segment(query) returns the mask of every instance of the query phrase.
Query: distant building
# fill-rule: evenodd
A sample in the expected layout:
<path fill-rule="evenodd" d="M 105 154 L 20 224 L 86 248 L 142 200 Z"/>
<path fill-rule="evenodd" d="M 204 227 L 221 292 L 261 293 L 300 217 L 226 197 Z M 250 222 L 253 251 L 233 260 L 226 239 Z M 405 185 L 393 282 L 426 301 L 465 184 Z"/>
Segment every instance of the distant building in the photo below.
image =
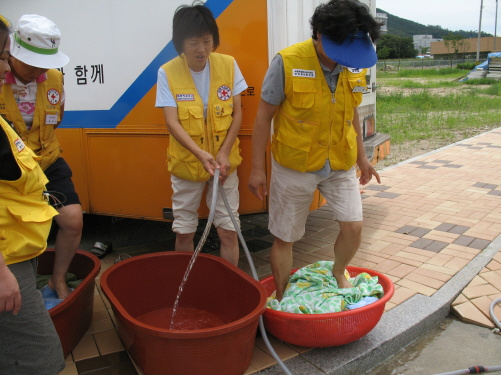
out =
<path fill-rule="evenodd" d="M 452 46 L 446 47 L 445 41 L 431 42 L 431 53 L 435 59 L 466 58 L 476 58 L 477 46 L 478 38 L 470 38 L 466 39 L 460 40 L 457 49 L 457 54 Z M 494 48 L 494 37 L 482 37 L 480 40 L 480 59 L 485 61 L 488 53 L 501 51 L 501 37 L 496 37 L 496 48 Z"/>
<path fill-rule="evenodd" d="M 386 13 L 376 13 L 376 18 L 375 16 L 376 21 L 381 23 L 383 24 L 381 27 L 381 32 L 382 34 L 386 34 L 388 31 L 388 17 Z"/>
<path fill-rule="evenodd" d="M 418 51 L 418 54 L 423 54 L 423 48 L 427 48 L 424 54 L 426 54 L 430 52 L 431 43 L 434 42 L 441 41 L 444 39 L 435 38 L 434 39 L 432 35 L 413 35 L 413 39 L 414 49 Z"/>

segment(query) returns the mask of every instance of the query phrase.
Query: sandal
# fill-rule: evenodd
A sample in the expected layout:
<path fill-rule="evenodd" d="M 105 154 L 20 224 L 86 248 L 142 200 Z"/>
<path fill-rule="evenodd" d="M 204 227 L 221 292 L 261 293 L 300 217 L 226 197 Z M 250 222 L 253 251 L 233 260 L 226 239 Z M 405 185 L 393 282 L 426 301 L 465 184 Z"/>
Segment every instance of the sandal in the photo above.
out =
<path fill-rule="evenodd" d="M 90 252 L 90 253 L 96 256 L 100 259 L 104 258 L 107 254 L 111 253 L 112 249 L 112 243 L 110 242 L 103 242 L 105 243 L 99 242 L 95 242 L 92 249 L 88 251 Z"/>

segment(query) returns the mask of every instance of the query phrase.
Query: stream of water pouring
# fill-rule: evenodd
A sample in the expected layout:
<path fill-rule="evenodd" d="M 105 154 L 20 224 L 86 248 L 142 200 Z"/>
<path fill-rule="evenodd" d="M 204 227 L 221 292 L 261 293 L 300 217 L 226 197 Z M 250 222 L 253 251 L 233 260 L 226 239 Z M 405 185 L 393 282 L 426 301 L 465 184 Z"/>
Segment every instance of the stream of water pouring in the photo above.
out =
<path fill-rule="evenodd" d="M 221 190 L 221 197 L 229 214 L 233 224 L 237 231 L 237 234 L 244 249 L 245 254 L 249 263 L 253 277 L 257 282 L 259 279 L 254 264 L 253 260 L 235 218 L 232 213 L 231 208 L 224 193 L 222 184 L 219 181 L 219 187 Z M 270 342 L 267 335 L 262 316 L 259 316 L 259 326 L 261 334 L 266 346 L 275 360 L 276 360 L 286 375 L 293 375 L 276 352 Z M 208 228 L 211 226 L 214 215 L 217 192 L 219 170 L 216 170 L 214 180 L 211 210 L 209 214 L 208 222 L 204 234 L 206 239 L 208 232 Z M 192 266 L 192 265 L 188 267 L 176 299 L 175 306 L 177 309 L 179 301 L 179 298 L 187 278 Z M 198 253 L 202 247 L 200 243 L 204 244 L 205 240 L 202 235 L 202 237 L 197 247 Z M 173 310 L 170 329 L 173 329 L 175 310 Z M 189 264 L 193 263 L 197 256 L 197 250 L 195 252 Z"/>
<path fill-rule="evenodd" d="M 220 173 L 219 169 L 216 169 L 213 180 L 212 200 L 208 220 L 205 228 L 201 238 L 191 258 L 182 280 L 174 303 L 170 325 L 170 329 L 173 330 L 174 326 L 175 318 L 177 311 L 181 294 L 182 294 L 185 284 L 196 260 L 207 239 L 213 220 L 215 213 L 216 200 L 217 196 L 218 189 L 219 173 Z"/>

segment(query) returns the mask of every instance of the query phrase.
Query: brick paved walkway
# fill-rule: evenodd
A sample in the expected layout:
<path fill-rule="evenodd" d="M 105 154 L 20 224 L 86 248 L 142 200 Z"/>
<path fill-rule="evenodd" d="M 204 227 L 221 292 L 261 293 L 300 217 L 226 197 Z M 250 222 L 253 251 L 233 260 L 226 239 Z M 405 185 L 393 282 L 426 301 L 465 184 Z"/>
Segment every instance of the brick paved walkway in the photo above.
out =
<path fill-rule="evenodd" d="M 382 185 L 372 182 L 362 190 L 365 223 L 362 244 L 351 265 L 373 269 L 389 276 L 395 284 L 395 294 L 386 306 L 387 310 L 395 308 L 416 294 L 431 296 L 501 234 L 501 128 L 490 132 L 424 155 L 381 171 Z M 117 368 L 116 374 L 135 374 L 112 324 L 113 315 L 106 299 L 96 290 L 94 320 L 90 330 L 68 359 L 68 366 L 61 374 L 67 375 L 82 374 L 95 375 L 109 373 L 105 369 Z M 461 293 L 453 304 L 457 314 L 465 320 L 493 328 L 488 312 L 490 301 L 501 297 L 501 251 L 490 262 Z M 338 233 L 338 225 L 330 219 L 331 213 L 327 206 L 310 213 L 305 237 L 294 245 L 294 267 L 301 267 L 319 260 L 333 260 L 333 244 Z M 267 215 L 243 218 L 242 226 L 260 277 L 270 275 L 269 255 L 272 238 L 266 230 Z M 277 363 L 268 353 L 262 341 L 258 338 L 248 374 L 254 373 Z M 289 359 L 311 349 L 291 346 L 271 340 L 282 359 Z M 113 264 L 113 259 L 111 254 L 102 261 L 103 269 Z M 243 254 L 239 266 L 248 270 L 248 265 Z M 496 314 L 501 320 L 501 307 L 496 307 Z"/>

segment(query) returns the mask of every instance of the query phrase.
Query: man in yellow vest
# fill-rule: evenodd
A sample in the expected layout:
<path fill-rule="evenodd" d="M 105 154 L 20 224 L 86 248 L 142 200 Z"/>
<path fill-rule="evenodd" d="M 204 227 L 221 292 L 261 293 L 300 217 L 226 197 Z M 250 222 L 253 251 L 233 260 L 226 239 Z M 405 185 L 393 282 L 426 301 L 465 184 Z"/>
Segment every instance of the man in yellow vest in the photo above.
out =
<path fill-rule="evenodd" d="M 36 258 L 46 249 L 46 241 L 52 220 L 57 213 L 44 199 L 43 193 L 47 180 L 36 160 L 34 154 L 25 144 L 4 119 L 0 116 L 0 349 L 0 374 L 55 375 L 65 367 L 63 353 L 58 335 L 42 299 L 41 293 L 36 289 Z M 0 15 L 0 92 L 4 83 L 5 76 L 10 70 L 8 62 L 10 42 L 8 33 L 10 24 Z"/>
<path fill-rule="evenodd" d="M 261 100 L 254 125 L 252 167 L 248 187 L 258 198 L 263 199 L 267 194 L 265 167 L 265 152 L 273 119 L 272 150 L 272 176 L 270 186 L 269 208 L 270 214 L 269 229 L 275 237 L 270 256 L 272 270 L 277 288 L 277 299 L 281 300 L 293 265 L 292 244 L 302 238 L 305 232 L 305 225 L 314 191 L 319 188 L 333 212 L 333 219 L 338 221 L 340 229 L 334 248 L 335 262 L 333 273 L 340 288 L 352 287 L 344 276 L 344 271 L 360 245 L 362 226 L 362 208 L 359 185 L 368 183 L 374 175 L 379 182 L 379 176 L 365 155 L 357 107 L 361 103 L 363 93 L 366 89 L 365 69 L 375 65 L 377 58 L 373 43 L 379 36 L 379 25 L 370 14 L 368 8 L 357 0 L 332 0 L 317 7 L 311 20 L 312 39 L 291 46 L 279 52 L 272 61 L 265 77 L 262 89 Z M 355 163 L 359 168 L 362 176 L 357 181 Z"/>
<path fill-rule="evenodd" d="M 11 55 L 9 62 L 12 71 L 6 74 L 4 89 L 0 95 L 0 114 L 8 121 L 24 143 L 39 156 L 39 164 L 49 180 L 47 188 L 51 195 L 51 201 L 60 214 L 55 219 L 59 228 L 55 243 L 56 254 L 53 272 L 48 286 L 56 291 L 60 299 L 66 298 L 70 292 L 65 280 L 67 271 L 73 257 L 80 244 L 83 222 L 83 216 L 79 198 L 71 181 L 72 171 L 61 155 L 61 147 L 54 131 L 63 119 L 65 97 L 62 73 L 55 69 L 66 65 L 70 59 L 59 50 L 61 34 L 59 28 L 50 20 L 42 16 L 29 14 L 21 17 L 12 36 Z"/>
<path fill-rule="evenodd" d="M 167 126 L 170 133 L 168 155 L 168 169 L 170 173 L 173 192 L 172 205 L 174 220 L 172 228 L 176 235 L 175 250 L 180 251 L 194 251 L 193 239 L 198 225 L 198 210 L 204 189 L 208 181 L 207 204 L 210 208 L 214 173 L 216 168 L 220 168 L 220 177 L 234 216 L 238 219 L 239 198 L 237 168 L 241 162 L 238 135 L 242 117 L 240 93 L 248 87 L 233 57 L 213 52 L 219 46 L 219 34 L 217 24 L 210 10 L 202 5 L 180 6 L 176 11 L 173 20 L 173 43 L 179 56 L 160 67 L 158 74 L 156 107 L 163 108 Z M 214 223 L 221 242 L 220 252 L 222 257 L 234 265 L 238 265 L 239 251 L 237 234 L 222 200 L 218 195 Z"/>

